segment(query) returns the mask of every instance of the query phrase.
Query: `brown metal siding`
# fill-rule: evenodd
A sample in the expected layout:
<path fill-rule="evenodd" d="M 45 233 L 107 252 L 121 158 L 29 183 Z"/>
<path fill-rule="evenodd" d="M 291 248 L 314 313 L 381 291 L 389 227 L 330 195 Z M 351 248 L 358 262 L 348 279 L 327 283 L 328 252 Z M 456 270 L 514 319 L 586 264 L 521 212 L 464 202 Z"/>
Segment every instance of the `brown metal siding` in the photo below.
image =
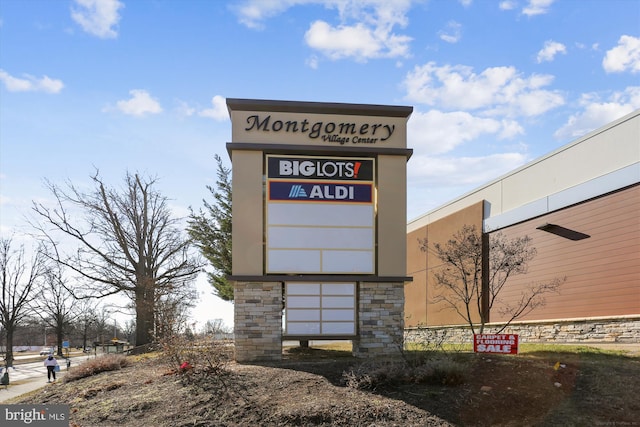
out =
<path fill-rule="evenodd" d="M 567 277 L 566 282 L 561 286 L 559 294 L 548 294 L 545 305 L 518 320 L 545 320 L 640 314 L 640 186 L 636 185 L 630 188 L 522 223 L 501 230 L 509 237 L 529 235 L 533 240 L 533 245 L 537 250 L 537 257 L 530 263 L 528 274 L 511 278 L 501 294 L 502 305 L 510 303 L 520 296 L 522 288 L 533 281 L 546 281 L 558 277 Z M 585 239 L 574 241 L 535 228 L 545 223 L 555 224 L 591 236 Z M 496 304 L 492 311 L 490 321 L 497 322 L 508 320 L 499 315 L 501 304 Z"/>

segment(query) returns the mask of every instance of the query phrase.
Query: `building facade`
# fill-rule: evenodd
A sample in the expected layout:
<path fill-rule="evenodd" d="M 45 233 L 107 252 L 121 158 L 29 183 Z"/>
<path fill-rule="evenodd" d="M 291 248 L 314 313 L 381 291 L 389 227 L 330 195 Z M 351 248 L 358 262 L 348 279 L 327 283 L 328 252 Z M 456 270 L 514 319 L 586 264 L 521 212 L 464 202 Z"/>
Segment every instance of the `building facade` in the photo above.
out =
<path fill-rule="evenodd" d="M 460 333 L 460 326 L 467 323 L 455 311 L 435 302 L 439 290 L 435 285 L 433 273 L 440 267 L 436 255 L 420 250 L 419 241 L 444 242 L 464 225 L 473 225 L 489 237 L 499 232 L 509 238 L 529 236 L 537 252 L 526 273 L 509 279 L 488 316 L 490 324 L 498 328 L 510 319 L 500 310 L 518 299 L 528 284 L 566 277 L 558 292 L 545 295 L 545 305 L 525 314 L 510 326 L 509 331 L 519 333 L 528 341 L 596 342 L 640 342 L 640 109 L 409 222 L 407 229 L 407 275 L 413 277 L 413 282 L 405 285 L 405 323 L 408 328 L 423 327 L 451 327 Z"/>

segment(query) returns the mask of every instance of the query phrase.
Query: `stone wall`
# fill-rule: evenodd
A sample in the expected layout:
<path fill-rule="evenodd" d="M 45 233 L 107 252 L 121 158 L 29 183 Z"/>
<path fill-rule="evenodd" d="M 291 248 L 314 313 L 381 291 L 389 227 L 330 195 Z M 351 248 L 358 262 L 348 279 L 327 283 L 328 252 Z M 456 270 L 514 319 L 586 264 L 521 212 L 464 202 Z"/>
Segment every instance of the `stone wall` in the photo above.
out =
<path fill-rule="evenodd" d="M 603 343 L 636 344 L 640 343 L 640 316 L 619 318 L 576 319 L 572 320 L 524 323 L 511 324 L 501 333 L 518 334 L 521 343 L 542 343 L 581 344 Z M 450 343 L 472 343 L 472 333 L 468 327 L 454 326 L 450 327 L 437 327 L 413 328 L 405 331 L 405 337 L 406 341 L 433 340 Z M 502 325 L 490 324 L 485 327 L 484 333 L 494 333 L 499 330 Z"/>
<path fill-rule="evenodd" d="M 234 291 L 234 324 L 235 346 L 235 358 L 237 362 L 268 360 L 282 360 L 282 284 L 278 282 L 253 283 L 237 282 Z"/>
<path fill-rule="evenodd" d="M 404 283 L 383 283 L 361 282 L 358 288 L 358 324 L 359 334 L 353 341 L 353 354 L 357 357 L 378 356 L 383 355 L 398 354 L 403 347 L 404 311 Z"/>

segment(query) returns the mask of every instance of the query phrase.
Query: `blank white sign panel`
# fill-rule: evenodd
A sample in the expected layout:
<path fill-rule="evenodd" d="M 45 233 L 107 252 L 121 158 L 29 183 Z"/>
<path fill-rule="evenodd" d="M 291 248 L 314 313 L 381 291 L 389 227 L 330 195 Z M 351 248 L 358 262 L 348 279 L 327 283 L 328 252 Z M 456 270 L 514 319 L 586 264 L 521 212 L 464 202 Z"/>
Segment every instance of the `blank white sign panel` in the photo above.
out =
<path fill-rule="evenodd" d="M 365 273 L 373 271 L 374 255 L 373 251 L 347 251 L 325 250 L 322 257 L 322 269 L 325 271 L 329 271 L 339 273 Z"/>
<path fill-rule="evenodd" d="M 291 248 L 309 249 L 326 248 L 334 248 L 334 244 L 340 249 L 361 249 L 370 250 L 374 244 L 373 228 L 333 228 L 327 227 L 313 228 L 291 227 L 280 227 L 270 226 L 268 232 L 269 237 L 270 249 Z"/>
<path fill-rule="evenodd" d="M 321 336 L 326 335 L 354 335 L 356 330 L 356 283 L 285 283 L 285 335 Z"/>
<path fill-rule="evenodd" d="M 319 271 L 321 268 L 321 251 L 317 250 L 306 251 L 296 250 L 273 250 L 268 252 L 267 262 L 269 271 L 292 272 L 296 271 L 302 273 L 311 273 Z"/>
<path fill-rule="evenodd" d="M 292 203 L 281 202 L 283 203 L 268 203 L 268 225 L 281 225 L 285 224 L 289 225 L 308 226 L 341 226 L 345 227 L 356 226 L 366 226 L 373 227 L 374 212 L 372 204 L 362 205 L 330 204 L 314 204 Z"/>

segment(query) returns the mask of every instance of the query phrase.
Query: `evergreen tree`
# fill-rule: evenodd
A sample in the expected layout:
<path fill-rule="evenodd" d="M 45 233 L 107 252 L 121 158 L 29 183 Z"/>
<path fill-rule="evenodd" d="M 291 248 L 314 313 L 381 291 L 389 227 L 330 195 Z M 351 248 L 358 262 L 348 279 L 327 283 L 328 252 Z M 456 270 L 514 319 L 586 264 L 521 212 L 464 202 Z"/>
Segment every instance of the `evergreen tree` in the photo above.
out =
<path fill-rule="evenodd" d="M 226 301 L 234 301 L 234 291 L 233 284 L 227 280 L 227 276 L 232 274 L 232 196 L 231 169 L 224 166 L 219 155 L 215 155 L 215 159 L 217 163 L 217 179 L 215 188 L 211 186 L 207 186 L 214 200 L 210 203 L 203 199 L 204 207 L 196 213 L 192 210 L 189 218 L 187 231 L 200 249 L 202 254 L 209 262 L 214 271 L 207 271 L 209 281 L 213 288 L 216 295 Z"/>

